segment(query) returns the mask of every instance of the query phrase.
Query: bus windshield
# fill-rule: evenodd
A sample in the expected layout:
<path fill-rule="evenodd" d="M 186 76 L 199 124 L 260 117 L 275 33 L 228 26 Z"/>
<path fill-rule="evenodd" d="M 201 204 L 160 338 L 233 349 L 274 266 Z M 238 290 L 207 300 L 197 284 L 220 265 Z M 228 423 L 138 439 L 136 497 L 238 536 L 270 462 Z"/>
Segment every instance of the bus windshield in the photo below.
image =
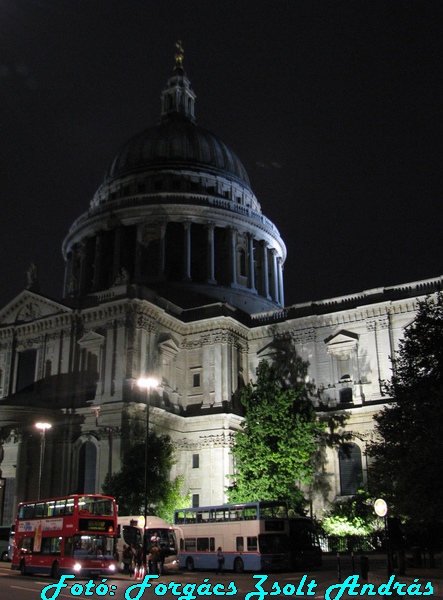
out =
<path fill-rule="evenodd" d="M 73 554 L 74 558 L 80 558 L 88 560 L 93 560 L 99 558 L 113 559 L 113 546 L 114 542 L 113 539 L 107 536 L 99 535 L 75 535 L 73 538 Z"/>

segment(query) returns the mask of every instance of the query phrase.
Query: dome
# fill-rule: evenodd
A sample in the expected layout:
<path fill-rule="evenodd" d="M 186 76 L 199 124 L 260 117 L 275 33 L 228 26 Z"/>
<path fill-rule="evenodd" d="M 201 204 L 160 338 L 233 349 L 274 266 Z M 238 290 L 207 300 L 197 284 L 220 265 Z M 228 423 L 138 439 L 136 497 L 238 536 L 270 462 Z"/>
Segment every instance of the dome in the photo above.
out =
<path fill-rule="evenodd" d="M 217 136 L 195 123 L 195 95 L 182 65 L 183 55 L 181 45 L 177 45 L 175 69 L 162 92 L 160 121 L 132 137 L 119 150 L 107 171 L 104 180 L 90 201 L 89 210 L 75 221 L 63 243 L 63 253 L 67 263 L 65 293 L 73 298 L 102 297 L 124 292 L 145 299 L 160 298 L 182 309 L 199 307 L 216 302 L 226 303 L 250 314 L 270 310 L 283 306 L 283 266 L 286 256 L 286 247 L 275 225 L 263 215 L 243 164 L 234 152 Z"/>
<path fill-rule="evenodd" d="M 250 188 L 250 182 L 246 170 L 237 155 L 218 137 L 207 130 L 200 127 L 186 118 L 178 116 L 164 120 L 158 125 L 147 129 L 135 136 L 122 147 L 113 161 L 105 179 L 105 183 L 128 175 L 150 171 L 161 171 L 169 169 L 203 172 L 217 176 L 224 176 Z"/>

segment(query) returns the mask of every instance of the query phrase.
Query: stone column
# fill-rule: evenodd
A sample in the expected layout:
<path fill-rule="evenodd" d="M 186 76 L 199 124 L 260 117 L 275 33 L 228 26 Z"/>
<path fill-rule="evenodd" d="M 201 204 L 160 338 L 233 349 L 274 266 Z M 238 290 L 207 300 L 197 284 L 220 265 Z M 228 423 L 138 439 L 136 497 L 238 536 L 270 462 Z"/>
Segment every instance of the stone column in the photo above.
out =
<path fill-rule="evenodd" d="M 283 274 L 283 265 L 282 258 L 278 257 L 278 268 L 279 290 L 279 298 L 280 304 L 283 308 L 284 306 L 284 295 Z"/>
<path fill-rule="evenodd" d="M 237 285 L 237 267 L 236 262 L 237 258 L 236 253 L 236 231 L 234 228 L 230 228 L 230 252 L 231 274 L 231 285 Z"/>
<path fill-rule="evenodd" d="M 191 281 L 191 221 L 183 221 L 184 233 L 184 256 L 183 281 Z"/>
<path fill-rule="evenodd" d="M 269 289 L 268 266 L 268 248 L 266 242 L 262 240 L 261 244 L 262 252 L 262 264 L 263 286 L 262 293 L 264 297 L 269 298 Z"/>
<path fill-rule="evenodd" d="M 272 259 L 272 293 L 274 301 L 278 303 L 279 301 L 279 296 L 277 266 L 277 252 L 275 249 L 271 249 Z"/>
<path fill-rule="evenodd" d="M 212 284 L 216 284 L 215 275 L 215 256 L 214 237 L 215 223 L 207 223 L 207 235 L 208 233 L 207 242 L 207 282 Z"/>
<path fill-rule="evenodd" d="M 248 242 L 249 276 L 249 288 L 255 291 L 255 280 L 254 259 L 254 248 L 253 244 L 254 240 L 253 235 L 249 233 L 248 236 Z"/>
<path fill-rule="evenodd" d="M 166 247 L 165 243 L 166 239 L 166 232 L 167 224 L 165 221 L 161 221 L 159 226 L 160 230 L 159 235 L 159 277 L 163 278 L 165 274 L 165 263 Z"/>

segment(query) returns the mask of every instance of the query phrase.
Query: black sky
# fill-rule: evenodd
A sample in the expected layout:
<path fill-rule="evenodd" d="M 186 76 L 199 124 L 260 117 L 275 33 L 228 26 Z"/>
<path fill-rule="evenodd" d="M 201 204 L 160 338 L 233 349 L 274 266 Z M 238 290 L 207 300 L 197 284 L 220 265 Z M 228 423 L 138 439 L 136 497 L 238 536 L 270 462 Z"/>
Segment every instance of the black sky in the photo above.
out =
<path fill-rule="evenodd" d="M 437 1 L 229 0 L 2 0 L 0 7 L 0 142 L 1 146 L 0 307 L 13 299 L 26 285 L 26 270 L 32 260 L 37 264 L 42 294 L 61 298 L 63 279 L 61 244 L 72 222 L 85 211 L 117 149 L 134 134 L 159 121 L 160 93 L 172 71 L 175 41 L 181 38 L 185 52 L 185 68 L 197 95 L 196 122 L 220 136 L 241 157 L 264 213 L 277 225 L 289 251 L 285 269 L 286 304 L 330 297 L 443 275 L 441 263 L 443 122 L 442 117 L 443 2 Z"/>

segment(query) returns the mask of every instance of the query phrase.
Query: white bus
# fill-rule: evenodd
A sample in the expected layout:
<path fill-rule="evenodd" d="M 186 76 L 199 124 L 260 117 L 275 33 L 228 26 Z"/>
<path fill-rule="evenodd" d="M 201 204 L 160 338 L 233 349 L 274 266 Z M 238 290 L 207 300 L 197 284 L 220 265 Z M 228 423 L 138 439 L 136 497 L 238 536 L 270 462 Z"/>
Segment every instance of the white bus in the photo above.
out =
<path fill-rule="evenodd" d="M 148 516 L 146 524 L 147 550 L 149 553 L 152 538 L 156 538 L 156 545 L 162 549 L 165 555 L 163 567 L 165 571 L 178 570 L 178 548 L 176 531 L 174 527 L 161 518 L 154 516 Z M 135 549 L 143 545 L 143 525 L 144 517 L 136 516 L 119 516 L 118 519 L 116 549 L 118 553 L 119 562 L 123 560 L 123 546 L 132 544 Z"/>
<path fill-rule="evenodd" d="M 13 526 L 0 526 L 0 561 L 10 561 L 12 557 L 12 550 L 11 543 L 13 540 L 14 530 Z"/>
<path fill-rule="evenodd" d="M 208 570 L 217 569 L 217 549 L 221 547 L 225 559 L 224 568 L 240 573 L 245 570 L 250 571 L 289 570 L 291 563 L 289 537 L 289 528 L 286 503 L 273 501 L 265 501 L 241 504 L 212 506 L 175 510 L 174 523 L 181 531 L 179 555 L 179 566 L 188 570 L 201 569 Z"/>

